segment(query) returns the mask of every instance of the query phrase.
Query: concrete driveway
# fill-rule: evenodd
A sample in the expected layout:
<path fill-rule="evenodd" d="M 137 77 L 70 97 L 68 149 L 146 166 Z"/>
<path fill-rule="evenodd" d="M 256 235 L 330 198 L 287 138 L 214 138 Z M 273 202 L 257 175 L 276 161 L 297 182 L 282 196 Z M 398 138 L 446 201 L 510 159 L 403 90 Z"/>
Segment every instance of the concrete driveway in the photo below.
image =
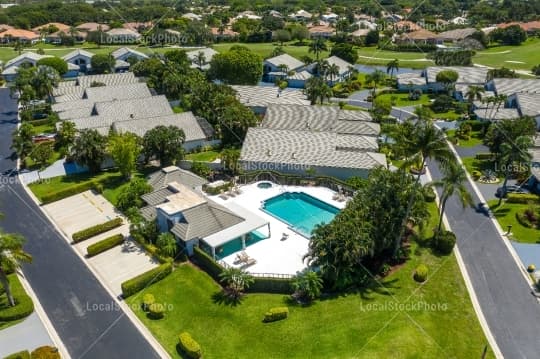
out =
<path fill-rule="evenodd" d="M 120 233 L 129 238 L 129 222 L 115 207 L 101 195 L 89 190 L 80 194 L 43 206 L 44 209 L 51 217 L 70 240 L 72 234 L 89 227 L 120 217 L 124 219 L 124 225 L 72 245 L 82 256 L 86 256 L 87 247 L 106 238 Z M 121 294 L 121 283 L 157 266 L 158 262 L 148 255 L 132 240 L 128 238 L 124 244 L 113 248 L 87 260 L 98 275 L 117 296 Z"/>

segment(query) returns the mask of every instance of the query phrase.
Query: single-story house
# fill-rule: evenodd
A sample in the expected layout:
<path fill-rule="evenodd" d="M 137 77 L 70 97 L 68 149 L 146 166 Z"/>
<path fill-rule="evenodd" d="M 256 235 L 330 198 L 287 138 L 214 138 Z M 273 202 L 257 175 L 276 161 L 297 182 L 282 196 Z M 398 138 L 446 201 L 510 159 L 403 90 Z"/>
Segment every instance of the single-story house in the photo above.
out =
<path fill-rule="evenodd" d="M 77 49 L 63 56 L 62 59 L 68 63 L 78 66 L 80 72 L 84 73 L 88 72 L 91 68 L 91 60 L 94 54 L 88 51 L 81 49 Z"/>
<path fill-rule="evenodd" d="M 438 35 L 428 30 L 422 29 L 402 34 L 394 37 L 394 41 L 398 43 L 406 43 L 427 44 L 436 44 L 440 42 Z"/>
<path fill-rule="evenodd" d="M 335 78 L 330 80 L 331 85 L 343 81 L 348 78 L 353 68 L 353 65 L 337 56 L 334 55 L 327 58 L 326 61 L 329 66 L 336 65 L 338 69 L 338 74 Z"/>
<path fill-rule="evenodd" d="M 321 19 L 327 22 L 334 23 L 338 21 L 339 19 L 339 15 L 334 13 L 327 13 L 329 14 L 325 14 L 321 15 Z"/>
<path fill-rule="evenodd" d="M 420 73 L 416 73 L 410 72 L 412 73 L 402 73 L 396 75 L 397 85 L 398 90 L 403 91 L 407 91 L 420 90 L 424 92 L 428 90 L 427 79 Z"/>
<path fill-rule="evenodd" d="M 456 42 L 461 41 L 473 35 L 477 30 L 474 28 L 464 28 L 462 29 L 457 29 L 446 31 L 439 33 L 439 39 L 444 42 L 451 42 L 455 43 Z"/>
<path fill-rule="evenodd" d="M 182 15 L 182 18 L 185 18 L 192 21 L 200 21 L 202 20 L 202 16 L 191 12 Z"/>
<path fill-rule="evenodd" d="M 115 74 L 104 74 L 80 76 L 72 81 L 63 81 L 59 83 L 57 87 L 53 89 L 53 95 L 55 99 L 55 102 L 61 102 L 82 99 L 85 91 L 87 88 L 99 86 L 115 86 L 138 83 L 139 79 L 133 75 L 130 71 L 129 73 Z"/>
<path fill-rule="evenodd" d="M 214 55 L 219 53 L 211 48 L 205 47 L 207 48 L 203 48 L 191 51 L 186 52 L 187 57 L 191 61 L 192 65 L 191 66 L 195 68 L 199 68 L 202 70 L 207 70 Z M 203 53 L 202 63 L 199 63 L 199 54 Z"/>
<path fill-rule="evenodd" d="M 94 22 L 87 22 L 76 26 L 76 30 L 77 29 L 84 32 L 91 32 L 98 31 L 100 30 L 105 32 L 109 30 L 110 30 L 110 26 L 106 24 L 102 24 Z"/>
<path fill-rule="evenodd" d="M 237 38 L 240 34 L 227 27 L 222 29 L 221 29 L 217 27 L 211 27 L 210 30 L 215 41 L 230 41 Z"/>
<path fill-rule="evenodd" d="M 419 25 L 418 24 L 408 20 L 403 20 L 397 22 L 392 25 L 393 30 L 399 32 L 411 32 L 418 31 L 423 29 L 423 27 Z"/>
<path fill-rule="evenodd" d="M 256 114 L 262 116 L 266 113 L 267 107 L 274 104 L 291 105 L 310 105 L 310 101 L 306 97 L 302 90 L 286 88 L 282 90 L 276 86 L 261 86 L 239 85 L 230 86 L 235 90 L 237 99 L 244 105 L 252 110 Z"/>
<path fill-rule="evenodd" d="M 29 44 L 33 44 L 37 43 L 40 39 L 39 35 L 31 31 L 20 29 L 8 29 L 0 33 L 0 43 L 8 43 L 19 42 Z"/>
<path fill-rule="evenodd" d="M 119 28 L 115 28 L 106 32 L 106 39 L 107 43 L 112 44 L 117 44 L 136 43 L 140 41 L 142 35 L 135 31 L 130 29 Z"/>
<path fill-rule="evenodd" d="M 335 34 L 335 28 L 333 27 L 329 24 L 318 24 L 320 25 L 316 25 L 308 27 L 308 29 L 311 38 L 318 38 L 318 37 L 327 39 L 331 37 Z"/>
<path fill-rule="evenodd" d="M 285 79 L 287 82 L 288 87 L 293 88 L 304 88 L 305 86 L 306 81 L 308 81 L 313 76 L 309 71 L 305 70 L 302 70 L 298 72 L 292 72 L 287 75 Z"/>
<path fill-rule="evenodd" d="M 290 71 L 299 72 L 306 65 L 301 61 L 287 54 L 283 54 L 278 56 L 277 56 L 266 59 L 263 63 L 263 81 L 270 82 L 274 82 L 278 79 L 283 79 L 287 76 Z"/>
<path fill-rule="evenodd" d="M 493 108 L 492 106 L 487 108 L 475 109 L 474 113 L 479 120 L 484 121 L 493 121 L 510 120 L 519 118 L 520 116 L 518 109 L 514 108 Z"/>
<path fill-rule="evenodd" d="M 531 117 L 536 120 L 537 125 L 537 129 L 540 129 L 540 93 L 516 93 L 514 101 L 515 105 L 519 111 L 522 116 L 527 116 Z"/>
<path fill-rule="evenodd" d="M 193 255 L 193 246 L 199 246 L 215 259 L 219 257 L 225 245 L 230 242 L 240 238 L 244 248 L 251 237 L 251 233 L 256 231 L 260 233 L 265 232 L 269 237 L 270 233 L 269 222 L 261 217 L 244 209 L 238 205 L 232 204 L 226 208 L 205 197 L 199 192 L 179 182 L 169 182 L 166 186 L 148 194 L 143 195 L 142 198 L 147 205 L 141 209 L 142 215 L 149 220 L 156 220 L 161 232 L 171 232 L 175 237 L 180 247 L 185 250 L 188 255 Z M 177 171 L 173 168 L 168 167 L 164 171 Z"/>
<path fill-rule="evenodd" d="M 498 95 L 505 95 L 509 97 L 516 93 L 540 93 L 540 79 L 531 79 L 509 78 L 495 78 L 487 83 L 487 89 L 494 92 Z"/>
<path fill-rule="evenodd" d="M 302 21 L 308 21 L 312 19 L 313 15 L 309 12 L 302 9 L 294 13 L 289 15 L 289 18 L 293 19 L 291 20 Z"/>
<path fill-rule="evenodd" d="M 2 76 L 6 81 L 11 82 L 16 78 L 17 74 L 18 68 L 23 65 L 30 66 L 36 66 L 38 61 L 44 58 L 51 57 L 51 55 L 41 55 L 34 52 L 25 52 L 21 54 L 5 63 L 2 72 Z"/>
<path fill-rule="evenodd" d="M 445 91 L 444 84 L 437 82 L 436 77 L 439 72 L 448 70 L 455 71 L 458 75 L 458 79 L 456 82 L 456 89 L 461 85 L 465 85 L 485 86 L 487 78 L 488 69 L 483 67 L 465 66 L 432 66 L 425 69 L 423 74 L 427 80 L 428 89 L 436 92 Z M 456 94 L 456 98 L 463 98 L 466 94 Z"/>

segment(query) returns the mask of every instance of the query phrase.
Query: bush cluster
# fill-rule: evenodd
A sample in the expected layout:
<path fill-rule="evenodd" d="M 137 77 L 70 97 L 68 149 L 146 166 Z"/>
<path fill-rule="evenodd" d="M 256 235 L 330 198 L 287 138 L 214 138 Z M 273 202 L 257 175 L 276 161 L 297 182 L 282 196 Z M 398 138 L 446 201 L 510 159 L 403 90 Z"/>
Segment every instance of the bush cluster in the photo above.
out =
<path fill-rule="evenodd" d="M 77 243 L 97 235 L 118 227 L 123 224 L 122 218 L 118 217 L 103 223 L 90 227 L 72 234 L 72 238 L 75 243 Z"/>
<path fill-rule="evenodd" d="M 194 258 L 198 265 L 210 275 L 215 281 L 220 281 L 220 275 L 224 269 L 221 265 L 214 260 L 206 253 L 198 247 L 194 247 Z"/>
<path fill-rule="evenodd" d="M 200 345 L 193 339 L 189 333 L 184 332 L 179 335 L 179 345 L 181 349 L 188 357 L 193 359 L 197 359 L 202 357 L 202 353 Z"/>
<path fill-rule="evenodd" d="M 456 241 L 456 237 L 454 233 L 450 231 L 444 231 L 444 232 L 437 234 L 435 238 L 435 249 L 442 254 L 446 255 L 451 253 L 455 245 Z"/>
<path fill-rule="evenodd" d="M 435 192 L 434 192 L 433 188 L 429 187 L 426 187 L 423 192 L 424 200 L 427 202 L 434 202 L 436 198 Z"/>
<path fill-rule="evenodd" d="M 149 318 L 154 319 L 160 319 L 164 317 L 164 308 L 163 304 L 159 303 L 152 303 L 148 308 L 148 314 Z"/>
<path fill-rule="evenodd" d="M 16 353 L 14 353 L 3 358 L 6 359 L 32 359 L 28 350 L 24 350 Z"/>
<path fill-rule="evenodd" d="M 60 359 L 61 357 L 59 352 L 57 348 L 50 346 L 42 346 L 32 351 L 31 355 L 31 359 Z"/>
<path fill-rule="evenodd" d="M 131 279 L 126 281 L 121 284 L 122 292 L 123 297 L 126 298 L 138 292 L 146 287 L 151 284 L 155 283 L 168 276 L 172 271 L 172 263 L 165 263 L 153 269 L 139 275 Z"/>
<path fill-rule="evenodd" d="M 87 247 L 87 256 L 89 257 L 94 256 L 105 251 L 121 244 L 124 242 L 124 238 L 123 234 L 117 234 L 110 237 L 106 238 Z"/>
<path fill-rule="evenodd" d="M 148 294 L 144 294 L 141 306 L 144 311 L 148 311 L 151 305 L 155 303 L 155 297 L 152 295 L 154 294 L 146 293 Z"/>
<path fill-rule="evenodd" d="M 267 313 L 266 311 L 264 318 L 264 322 L 272 322 L 285 319 L 288 317 L 289 311 L 287 307 L 274 307 L 276 308 L 271 308 Z"/>
<path fill-rule="evenodd" d="M 471 174 L 471 175 L 475 181 L 479 179 L 482 175 L 482 173 L 481 172 L 477 170 L 473 170 Z"/>
<path fill-rule="evenodd" d="M 524 194 L 512 193 L 508 193 L 507 196 L 507 203 L 527 204 L 531 202 L 538 202 L 540 197 L 538 195 L 532 194 Z"/>
<path fill-rule="evenodd" d="M 426 265 L 425 264 L 421 264 L 417 266 L 414 273 L 414 280 L 421 283 L 425 281 L 427 279 L 428 273 L 428 269 Z"/>
<path fill-rule="evenodd" d="M 8 307 L 4 309 L 0 310 L 0 322 L 7 322 L 22 319 L 28 316 L 32 313 L 34 309 L 34 305 L 31 298 L 27 294 L 15 274 L 9 274 L 8 278 L 11 284 L 12 294 L 15 299 L 16 305 L 12 307 Z"/>

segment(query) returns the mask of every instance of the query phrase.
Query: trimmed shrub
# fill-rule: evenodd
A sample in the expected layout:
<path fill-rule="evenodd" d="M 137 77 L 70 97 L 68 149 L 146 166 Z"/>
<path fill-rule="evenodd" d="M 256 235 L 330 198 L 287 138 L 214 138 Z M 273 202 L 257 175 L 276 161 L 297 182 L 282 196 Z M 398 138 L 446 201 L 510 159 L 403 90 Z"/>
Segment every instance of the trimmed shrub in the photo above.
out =
<path fill-rule="evenodd" d="M 105 251 L 121 244 L 124 242 L 124 234 L 117 234 L 112 236 L 111 236 L 93 244 L 87 247 L 87 256 L 90 257 L 96 255 Z"/>
<path fill-rule="evenodd" d="M 179 345 L 181 349 L 188 357 L 193 359 L 197 359 L 202 357 L 202 353 L 200 345 L 193 339 L 189 333 L 184 332 L 179 335 Z"/>
<path fill-rule="evenodd" d="M 490 153 L 478 153 L 475 155 L 475 159 L 480 160 L 493 160 L 494 158 L 494 154 Z"/>
<path fill-rule="evenodd" d="M 172 271 L 172 263 L 165 263 L 153 269 L 139 275 L 131 279 L 126 281 L 121 284 L 122 292 L 123 297 L 126 298 L 138 292 L 151 284 L 155 283 L 168 276 Z"/>
<path fill-rule="evenodd" d="M 289 311 L 287 307 L 274 307 L 276 308 L 271 308 L 267 313 L 266 311 L 264 318 L 264 322 L 272 322 L 280 320 L 285 319 L 288 317 Z"/>
<path fill-rule="evenodd" d="M 16 274 L 8 274 L 8 279 L 11 285 L 12 294 L 15 300 L 16 305 L 12 307 L 8 307 L 0 310 L 0 322 L 6 322 L 13 321 L 25 318 L 31 314 L 34 310 L 34 305 L 31 298 L 27 294 L 21 284 Z"/>
<path fill-rule="evenodd" d="M 193 256 L 196 262 L 196 264 L 209 274 L 213 279 L 219 282 L 220 278 L 219 276 L 224 269 L 224 268 L 206 253 L 201 249 L 197 247 L 194 247 L 194 254 Z"/>
<path fill-rule="evenodd" d="M 42 346 L 32 351 L 31 355 L 31 359 L 60 359 L 61 357 L 57 348 L 50 346 Z"/>
<path fill-rule="evenodd" d="M 536 268 L 534 264 L 530 264 L 527 268 L 527 272 L 530 273 L 531 273 L 535 272 Z"/>
<path fill-rule="evenodd" d="M 433 189 L 429 187 L 426 187 L 424 190 L 423 197 L 424 195 L 424 200 L 427 202 L 434 202 L 436 198 L 436 197 L 435 193 Z"/>
<path fill-rule="evenodd" d="M 164 308 L 163 304 L 159 303 L 152 303 L 148 308 L 148 314 L 149 318 L 154 319 L 160 319 L 164 317 Z"/>
<path fill-rule="evenodd" d="M 454 233 L 450 231 L 445 231 L 435 236 L 435 249 L 442 254 L 443 254 L 447 255 L 451 253 L 455 245 L 456 241 L 456 237 Z"/>
<path fill-rule="evenodd" d="M 472 131 L 482 131 L 485 125 L 485 123 L 477 120 L 468 120 L 460 122 L 464 125 L 469 125 Z"/>
<path fill-rule="evenodd" d="M 538 195 L 532 194 L 524 194 L 512 193 L 508 193 L 507 196 L 506 202 L 509 203 L 527 204 L 531 202 L 538 202 L 540 198 Z"/>
<path fill-rule="evenodd" d="M 93 181 L 89 181 L 85 182 L 79 184 L 68 187 L 58 191 L 52 192 L 42 195 L 40 199 L 42 204 L 47 204 L 53 202 L 84 192 L 88 190 L 96 190 L 98 183 Z"/>
<path fill-rule="evenodd" d="M 427 279 L 428 273 L 428 269 L 426 265 L 422 264 L 421 264 L 416 267 L 414 275 L 414 280 L 421 283 L 425 281 Z"/>
<path fill-rule="evenodd" d="M 147 293 L 149 294 L 144 294 L 141 306 L 144 311 L 148 311 L 151 305 L 152 305 L 155 303 L 155 299 L 153 295 L 154 294 Z"/>
<path fill-rule="evenodd" d="M 77 243 L 97 235 L 118 227 L 123 224 L 123 219 L 119 217 L 113 219 L 103 223 L 90 227 L 75 233 L 72 236 L 73 242 Z"/>
<path fill-rule="evenodd" d="M 292 279 L 282 278 L 272 278 L 258 277 L 254 277 L 254 283 L 245 291 L 248 292 L 254 293 L 259 292 L 267 293 L 288 294 L 292 294 L 294 291 L 292 287 Z"/>
<path fill-rule="evenodd" d="M 477 170 L 473 170 L 471 174 L 472 178 L 476 181 L 482 176 L 481 172 Z"/>
<path fill-rule="evenodd" d="M 28 350 L 24 350 L 16 353 L 14 353 L 3 358 L 6 359 L 31 359 L 30 353 Z"/>

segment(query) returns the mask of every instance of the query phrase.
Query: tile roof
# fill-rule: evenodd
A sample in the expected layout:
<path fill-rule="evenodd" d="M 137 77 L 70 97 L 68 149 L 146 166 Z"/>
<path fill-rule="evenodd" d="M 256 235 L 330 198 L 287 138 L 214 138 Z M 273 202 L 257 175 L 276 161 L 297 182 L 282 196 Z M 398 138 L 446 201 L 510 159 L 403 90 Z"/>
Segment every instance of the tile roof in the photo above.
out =
<path fill-rule="evenodd" d="M 401 34 L 398 38 L 403 41 L 412 40 L 430 40 L 437 39 L 438 35 L 433 32 L 430 31 L 425 29 L 421 29 L 410 32 Z"/>
<path fill-rule="evenodd" d="M 68 25 L 61 23 L 56 22 L 52 22 L 50 23 L 49 23 L 32 28 L 32 31 L 37 32 L 38 32 L 42 29 L 45 28 L 45 29 L 51 26 L 57 27 L 59 31 L 69 32 L 67 31 L 69 31 L 71 27 Z"/>
<path fill-rule="evenodd" d="M 371 169 L 380 165 L 386 165 L 385 155 L 369 151 L 365 147 L 370 145 L 371 140 L 356 138 L 360 136 L 341 135 L 336 133 L 303 131 L 279 130 L 264 128 L 249 128 L 241 152 L 240 161 L 247 163 L 275 163 L 283 165 L 328 167 L 361 169 Z M 353 142 L 351 137 L 355 138 Z"/>
<path fill-rule="evenodd" d="M 173 114 L 173 112 L 167 99 L 164 95 L 142 98 L 121 100 L 115 100 L 103 102 L 97 102 L 95 105 L 95 112 L 100 116 L 108 117 L 117 121 L 132 119 L 136 119 Z"/>
<path fill-rule="evenodd" d="M 6 62 L 4 68 L 10 67 L 14 64 L 18 63 L 18 62 L 27 60 L 29 61 L 36 62 L 44 58 L 51 57 L 51 55 L 41 55 L 34 52 L 28 51 L 30 52 L 25 52 Z"/>
<path fill-rule="evenodd" d="M 0 33 L 0 38 L 10 37 L 28 40 L 34 40 L 39 39 L 39 35 L 31 31 L 20 29 L 8 29 Z"/>
<path fill-rule="evenodd" d="M 231 87 L 237 92 L 237 97 L 241 103 L 249 107 L 266 107 L 271 104 L 292 104 L 309 105 L 310 103 L 302 91 L 295 89 L 289 89 L 281 90 L 275 86 L 245 86 L 235 85 Z"/>
<path fill-rule="evenodd" d="M 125 55 L 134 56 L 138 58 L 144 58 L 145 60 L 149 56 L 141 52 L 128 47 L 121 47 L 112 52 L 111 55 L 116 59 Z"/>
<path fill-rule="evenodd" d="M 53 90 L 53 96 L 59 96 L 76 93 L 83 93 L 85 88 L 91 87 L 91 83 L 101 83 L 107 86 L 113 86 L 117 85 L 138 83 L 139 79 L 131 72 L 125 72 L 127 73 L 104 74 L 80 76 L 72 81 L 64 81 L 60 82 L 58 87 Z"/>
<path fill-rule="evenodd" d="M 289 80 L 294 80 L 305 81 L 314 76 L 309 72 L 310 71 L 304 70 L 299 72 L 294 72 L 293 74 L 289 75 L 287 75 L 286 79 Z"/>
<path fill-rule="evenodd" d="M 339 69 L 339 74 L 341 75 L 349 71 L 350 67 L 354 66 L 353 65 L 346 61 L 336 56 L 332 56 L 325 59 L 328 63 L 330 65 L 337 65 Z"/>
<path fill-rule="evenodd" d="M 457 83 L 479 84 L 483 84 L 486 82 L 488 70 L 487 68 L 470 66 L 471 67 L 461 66 L 431 66 L 426 69 L 427 76 L 427 83 L 435 83 L 437 74 L 442 71 L 449 70 L 454 71 L 458 73 L 458 78 Z"/>
<path fill-rule="evenodd" d="M 540 94 L 534 93 L 536 94 L 524 93 L 517 93 L 516 98 L 520 111 L 523 116 L 529 116 L 536 117 L 540 116 Z"/>
<path fill-rule="evenodd" d="M 398 84 L 402 85 L 406 85 L 405 86 L 410 84 L 414 86 L 419 86 L 426 85 L 426 78 L 424 77 L 419 73 L 403 73 L 396 76 Z"/>
<path fill-rule="evenodd" d="M 67 62 L 68 62 L 72 59 L 78 56 L 82 56 L 86 57 L 91 58 L 94 56 L 94 53 L 81 49 L 77 49 L 63 56 L 62 57 L 63 60 Z"/>
<path fill-rule="evenodd" d="M 189 60 L 192 62 L 196 61 L 198 55 L 201 51 L 204 54 L 205 58 L 205 62 L 208 63 L 212 60 L 213 56 L 219 53 L 215 50 L 207 47 L 208 48 L 204 48 L 186 52 L 186 56 L 187 55 Z"/>
<path fill-rule="evenodd" d="M 461 29 L 457 29 L 446 31 L 439 33 L 438 37 L 443 40 L 451 41 L 464 39 L 470 36 L 476 32 L 477 30 L 474 28 L 465 28 Z"/>
<path fill-rule="evenodd" d="M 89 23 L 84 23 L 77 26 L 75 27 L 80 30 L 91 31 L 97 31 L 100 25 L 102 31 L 107 31 L 110 29 L 109 25 L 105 24 L 101 24 L 93 22 L 87 22 Z"/>
<path fill-rule="evenodd" d="M 187 187 L 192 188 L 200 187 L 208 182 L 200 177 L 189 171 L 184 170 L 174 166 L 169 166 L 171 167 L 166 167 L 149 175 L 147 178 L 148 183 L 156 190 L 167 187 L 167 183 L 176 182 L 182 184 Z"/>
<path fill-rule="evenodd" d="M 516 119 L 520 117 L 519 111 L 514 108 L 502 108 L 490 110 L 488 107 L 487 112 L 485 108 L 483 109 L 476 109 L 474 112 L 477 117 L 486 120 L 496 120 L 494 121 L 509 119 Z"/>
<path fill-rule="evenodd" d="M 142 36 L 136 31 L 131 29 L 119 28 L 113 28 L 106 32 L 108 36 L 129 36 L 137 38 L 139 38 Z"/>
<path fill-rule="evenodd" d="M 287 54 L 283 54 L 281 55 L 269 58 L 263 61 L 277 67 L 282 64 L 287 66 L 288 70 L 294 70 L 304 66 L 303 62 Z"/>
<path fill-rule="evenodd" d="M 531 79 L 509 78 L 494 78 L 492 82 L 495 92 L 500 95 L 510 95 L 516 93 L 540 93 L 540 79 Z"/>

